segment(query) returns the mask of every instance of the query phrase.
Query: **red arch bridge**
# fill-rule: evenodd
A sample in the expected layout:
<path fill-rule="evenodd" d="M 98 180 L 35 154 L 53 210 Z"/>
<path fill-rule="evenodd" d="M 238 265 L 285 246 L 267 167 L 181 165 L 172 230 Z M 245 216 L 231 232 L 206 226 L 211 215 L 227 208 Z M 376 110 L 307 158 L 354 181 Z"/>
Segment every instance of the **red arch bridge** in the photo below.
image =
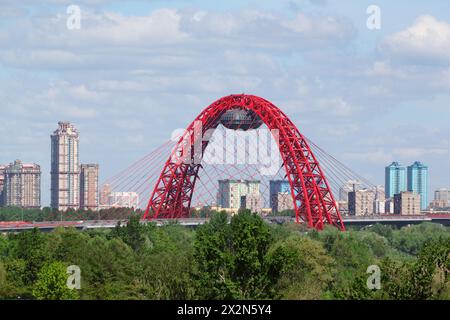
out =
<path fill-rule="evenodd" d="M 297 221 L 304 221 L 311 227 L 322 229 L 325 224 L 332 224 L 343 230 L 344 225 L 331 189 L 323 172 L 306 139 L 288 117 L 278 108 L 268 101 L 256 96 L 248 95 L 233 95 L 223 98 L 213 103 L 200 113 L 196 119 L 190 124 L 172 152 L 164 166 L 154 188 L 144 215 L 144 219 L 161 217 L 170 218 L 177 218 L 188 217 L 190 213 L 192 197 L 202 165 L 201 161 L 209 142 L 205 135 L 215 129 L 221 124 L 230 130 L 242 130 L 257 129 L 264 123 L 274 135 L 290 187 L 293 205 Z"/>
<path fill-rule="evenodd" d="M 294 213 L 296 222 L 321 230 L 327 224 L 345 230 L 343 217 L 346 213 L 345 194 L 351 184 L 378 193 L 376 187 L 368 180 L 354 172 L 303 135 L 285 113 L 269 101 L 256 96 L 243 94 L 223 97 L 205 108 L 180 135 L 170 139 L 138 161 L 103 183 L 100 192 L 101 208 L 110 208 L 92 214 L 91 218 L 79 217 L 76 213 L 61 213 L 57 220 L 119 220 L 124 218 L 128 207 L 137 207 L 144 220 L 173 219 L 184 219 L 194 217 L 203 217 L 213 210 L 248 207 L 265 215 L 274 210 L 275 203 Z M 275 202 L 271 189 L 273 183 L 281 181 L 285 187 Z M 228 183 L 228 189 L 222 187 Z M 243 182 L 247 189 L 243 191 Z"/>

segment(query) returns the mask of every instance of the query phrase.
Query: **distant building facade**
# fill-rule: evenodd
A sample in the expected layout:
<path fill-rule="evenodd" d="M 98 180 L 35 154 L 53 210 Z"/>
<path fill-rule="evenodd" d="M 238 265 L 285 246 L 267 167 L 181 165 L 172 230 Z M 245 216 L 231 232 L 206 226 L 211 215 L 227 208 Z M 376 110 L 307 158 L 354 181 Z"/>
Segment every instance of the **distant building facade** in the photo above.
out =
<path fill-rule="evenodd" d="M 433 209 L 440 208 L 445 208 L 450 207 L 450 191 L 445 188 L 441 188 L 443 189 L 436 190 L 434 193 L 434 199 L 429 206 Z"/>
<path fill-rule="evenodd" d="M 397 162 L 393 162 L 393 163 L 385 168 L 385 199 L 393 198 L 395 194 L 398 194 L 402 192 L 407 191 L 407 177 L 406 168 Z"/>
<path fill-rule="evenodd" d="M 249 209 L 252 213 L 256 213 L 260 214 L 262 213 L 263 205 L 263 200 L 261 195 L 259 194 L 254 193 L 254 194 L 250 193 L 241 197 L 241 208 L 245 209 Z"/>
<path fill-rule="evenodd" d="M 348 203 L 348 194 L 351 192 L 356 191 L 362 189 L 362 184 L 360 181 L 354 180 L 349 180 L 342 185 L 339 190 L 339 201 L 343 201 Z"/>
<path fill-rule="evenodd" d="M 241 208 L 241 198 L 250 194 L 255 195 L 260 195 L 260 181 L 240 180 L 219 180 L 219 189 L 217 198 L 219 207 L 224 208 L 238 209 Z"/>
<path fill-rule="evenodd" d="M 276 203 L 276 209 L 279 210 L 274 212 L 282 212 L 288 210 L 294 210 L 294 204 L 292 196 L 290 192 L 288 193 L 281 193 L 281 192 L 277 194 Z"/>
<path fill-rule="evenodd" d="M 382 186 L 377 186 L 373 188 L 373 190 L 375 195 L 374 206 L 374 213 L 377 214 L 385 214 L 386 212 L 385 208 L 386 208 L 385 188 Z"/>
<path fill-rule="evenodd" d="M 289 181 L 285 180 L 272 180 L 269 182 L 270 188 L 270 206 L 273 213 L 281 212 L 287 210 L 294 210 L 294 205 L 292 197 L 291 192 Z"/>
<path fill-rule="evenodd" d="M 394 214 L 394 198 L 388 198 L 390 199 L 386 199 L 385 204 L 385 214 Z"/>
<path fill-rule="evenodd" d="M 407 191 L 409 192 L 402 192 L 399 194 L 394 195 L 394 214 L 403 215 L 421 215 L 421 199 L 419 194 L 413 192 Z"/>
<path fill-rule="evenodd" d="M 109 195 L 108 200 L 107 207 L 110 208 L 139 208 L 139 194 L 135 192 L 111 192 Z"/>
<path fill-rule="evenodd" d="M 78 148 L 79 142 L 79 136 L 78 132 L 74 126 L 68 122 L 58 122 L 58 128 L 51 136 L 51 207 L 63 211 L 70 208 L 75 209 L 79 208 L 80 204 L 80 191 L 79 152 Z"/>
<path fill-rule="evenodd" d="M 449 190 L 445 188 L 441 188 L 443 189 L 436 190 L 434 194 L 434 200 L 441 201 L 443 201 L 448 204 L 449 202 L 450 204 L 450 190 Z"/>
<path fill-rule="evenodd" d="M 0 165 L 0 207 L 4 206 L 3 205 L 3 190 L 4 186 L 5 172 L 6 166 L 2 165 Z"/>
<path fill-rule="evenodd" d="M 4 168 L 4 182 L 2 196 L 3 194 L 3 205 L 6 206 L 28 208 L 41 208 L 41 173 L 40 166 L 36 164 L 23 164 L 20 160 L 16 160 L 15 162 Z"/>
<path fill-rule="evenodd" d="M 104 206 L 108 205 L 109 201 L 109 197 L 112 191 L 111 185 L 109 184 L 105 184 L 101 186 L 99 201 L 100 202 L 100 206 Z"/>
<path fill-rule="evenodd" d="M 428 199 L 428 167 L 417 160 L 415 163 L 408 167 L 407 171 L 408 181 L 408 191 L 420 194 L 421 203 L 420 210 L 426 210 L 429 204 Z"/>
<path fill-rule="evenodd" d="M 355 191 L 349 192 L 348 197 L 348 209 L 349 215 L 358 216 L 373 215 L 374 213 L 375 194 L 373 190 L 367 189 L 362 189 Z"/>
<path fill-rule="evenodd" d="M 86 210 L 98 210 L 99 204 L 98 182 L 99 178 L 99 164 L 82 164 L 80 167 L 80 208 Z"/>

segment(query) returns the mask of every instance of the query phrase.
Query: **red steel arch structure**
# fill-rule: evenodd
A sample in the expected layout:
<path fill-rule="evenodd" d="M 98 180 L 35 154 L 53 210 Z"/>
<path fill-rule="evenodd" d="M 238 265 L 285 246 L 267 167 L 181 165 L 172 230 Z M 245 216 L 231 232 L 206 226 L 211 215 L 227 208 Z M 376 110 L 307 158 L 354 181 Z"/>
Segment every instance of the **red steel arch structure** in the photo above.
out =
<path fill-rule="evenodd" d="M 321 231 L 325 224 L 333 225 L 344 231 L 345 229 L 342 218 L 328 182 L 317 160 L 303 135 L 286 115 L 278 108 L 270 102 L 257 96 L 241 94 L 224 97 L 213 103 L 201 112 L 193 122 L 188 127 L 167 161 L 153 190 L 143 218 L 147 219 L 158 218 L 176 218 L 189 217 L 192 197 L 199 171 L 202 167 L 197 159 L 201 159 L 208 144 L 202 138 L 206 131 L 217 128 L 224 113 L 231 110 L 244 110 L 253 112 L 273 132 L 278 132 L 277 142 L 283 163 L 290 186 L 297 223 L 305 222 L 310 227 Z M 200 141 L 202 147 L 193 148 Z M 197 129 L 200 123 L 201 130 Z"/>

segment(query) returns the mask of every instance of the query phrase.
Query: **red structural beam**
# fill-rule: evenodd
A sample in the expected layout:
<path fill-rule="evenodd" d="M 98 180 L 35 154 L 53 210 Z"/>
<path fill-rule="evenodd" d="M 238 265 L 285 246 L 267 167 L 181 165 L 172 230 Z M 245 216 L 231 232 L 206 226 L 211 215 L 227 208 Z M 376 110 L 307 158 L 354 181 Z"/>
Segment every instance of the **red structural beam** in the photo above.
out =
<path fill-rule="evenodd" d="M 306 139 L 288 117 L 277 107 L 265 99 L 251 95 L 231 95 L 220 99 L 204 109 L 188 127 L 167 161 L 152 192 L 143 218 L 181 218 L 189 216 L 192 197 L 195 187 L 199 172 L 202 168 L 200 161 L 209 142 L 202 139 L 206 132 L 217 127 L 220 123 L 222 117 L 227 111 L 234 110 L 252 111 L 272 132 L 277 132 L 276 139 L 286 173 L 291 189 L 291 193 L 297 222 L 306 222 L 309 227 L 322 230 L 325 224 L 333 225 L 344 231 L 345 229 L 339 210 L 327 180 Z M 199 151 L 197 143 L 201 143 Z"/>

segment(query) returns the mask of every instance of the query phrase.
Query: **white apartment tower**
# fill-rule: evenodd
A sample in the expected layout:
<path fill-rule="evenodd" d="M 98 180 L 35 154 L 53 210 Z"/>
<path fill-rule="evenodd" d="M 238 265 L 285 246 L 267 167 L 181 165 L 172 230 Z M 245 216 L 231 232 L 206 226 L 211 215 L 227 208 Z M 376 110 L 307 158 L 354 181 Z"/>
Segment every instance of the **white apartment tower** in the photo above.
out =
<path fill-rule="evenodd" d="M 79 152 L 78 148 L 79 142 L 79 136 L 75 127 L 68 122 L 58 122 L 59 127 L 51 136 L 51 207 L 63 211 L 70 209 L 78 209 L 80 205 L 80 180 Z"/>
<path fill-rule="evenodd" d="M 251 195 L 256 196 L 260 196 L 260 181 L 238 180 L 219 180 L 218 205 L 222 208 L 229 208 L 234 209 L 245 208 L 246 196 Z"/>

